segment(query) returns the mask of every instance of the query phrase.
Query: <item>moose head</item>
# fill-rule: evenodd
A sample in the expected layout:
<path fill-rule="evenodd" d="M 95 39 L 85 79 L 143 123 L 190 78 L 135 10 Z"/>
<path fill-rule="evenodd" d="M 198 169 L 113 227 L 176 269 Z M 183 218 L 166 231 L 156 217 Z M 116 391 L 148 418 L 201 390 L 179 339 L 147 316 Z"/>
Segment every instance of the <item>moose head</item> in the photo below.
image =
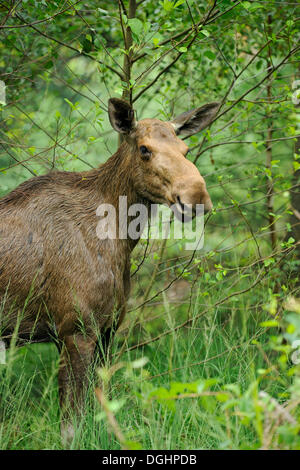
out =
<path fill-rule="evenodd" d="M 188 147 L 180 137 L 193 135 L 208 126 L 216 114 L 219 108 L 219 103 L 213 102 L 184 113 L 180 115 L 171 121 L 165 122 L 158 119 L 143 119 L 137 122 L 134 111 L 128 103 L 120 99 L 110 98 L 108 106 L 109 118 L 113 128 L 123 136 L 129 147 L 129 152 L 133 159 L 132 164 L 135 169 L 135 188 L 138 194 L 153 203 L 160 203 L 176 209 L 177 214 L 181 215 L 185 214 L 187 208 L 195 209 L 197 204 L 203 204 L 205 213 L 212 209 L 212 203 L 204 179 L 194 164 L 186 158 Z"/>

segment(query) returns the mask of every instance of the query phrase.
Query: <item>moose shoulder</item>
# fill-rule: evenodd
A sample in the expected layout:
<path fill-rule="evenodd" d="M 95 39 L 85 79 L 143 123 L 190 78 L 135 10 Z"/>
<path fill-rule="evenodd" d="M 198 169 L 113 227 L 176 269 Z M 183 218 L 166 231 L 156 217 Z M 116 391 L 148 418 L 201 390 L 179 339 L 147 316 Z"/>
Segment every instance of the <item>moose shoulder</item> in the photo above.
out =
<path fill-rule="evenodd" d="M 130 254 L 137 240 L 119 238 L 102 240 L 96 234 L 98 219 L 96 213 L 99 204 L 111 204 L 119 211 L 119 196 L 127 196 L 128 205 L 136 203 L 152 203 L 175 204 L 179 211 L 184 210 L 184 204 L 204 204 L 205 210 L 210 210 L 212 206 L 204 180 L 195 166 L 185 158 L 188 148 L 178 136 L 194 134 L 208 125 L 214 117 L 219 107 L 218 103 L 211 103 L 183 114 L 171 122 L 165 122 L 155 119 L 145 119 L 135 123 L 133 110 L 126 102 L 114 98 L 109 100 L 109 119 L 114 129 L 125 136 L 123 142 L 115 154 L 104 164 L 98 168 L 87 172 L 55 172 L 29 180 L 0 200 L 0 295 L 3 312 L 0 318 L 0 336 L 8 343 L 16 327 L 19 344 L 25 341 L 54 341 L 60 352 L 59 382 L 60 400 L 64 415 L 68 419 L 68 410 L 80 411 L 86 383 L 87 371 L 99 343 L 103 359 L 114 332 L 124 317 L 130 281 Z"/>

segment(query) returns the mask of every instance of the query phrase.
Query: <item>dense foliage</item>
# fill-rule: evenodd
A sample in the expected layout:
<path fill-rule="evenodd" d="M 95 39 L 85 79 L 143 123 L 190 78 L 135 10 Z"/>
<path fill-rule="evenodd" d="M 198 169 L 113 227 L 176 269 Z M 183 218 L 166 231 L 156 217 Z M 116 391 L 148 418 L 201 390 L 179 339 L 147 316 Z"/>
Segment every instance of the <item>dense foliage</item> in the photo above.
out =
<path fill-rule="evenodd" d="M 117 148 L 117 138 L 107 120 L 107 101 L 110 96 L 122 97 L 133 104 L 139 117 L 157 117 L 164 120 L 209 101 L 219 101 L 222 105 L 217 118 L 208 129 L 188 139 L 189 156 L 205 178 L 215 209 L 206 219 L 204 249 L 195 253 L 187 252 L 180 241 L 141 241 L 132 259 L 132 292 L 127 316 L 114 344 L 113 363 L 98 372 L 106 387 L 98 388 L 95 396 L 93 379 L 85 418 L 78 425 L 73 448 L 216 449 L 300 448 L 300 370 L 298 349 L 300 342 L 299 249 L 300 204 L 299 193 L 300 144 L 299 129 L 299 4 L 291 1 L 174 0 L 80 1 L 24 1 L 18 2 L 0 1 L 0 78 L 6 87 L 6 100 L 0 103 L 0 197 L 26 179 L 56 169 L 75 171 L 97 166 L 105 161 Z M 7 352 L 7 365 L 0 365 L 0 448 L 61 448 L 56 378 L 58 357 L 53 345 L 31 345 Z"/>

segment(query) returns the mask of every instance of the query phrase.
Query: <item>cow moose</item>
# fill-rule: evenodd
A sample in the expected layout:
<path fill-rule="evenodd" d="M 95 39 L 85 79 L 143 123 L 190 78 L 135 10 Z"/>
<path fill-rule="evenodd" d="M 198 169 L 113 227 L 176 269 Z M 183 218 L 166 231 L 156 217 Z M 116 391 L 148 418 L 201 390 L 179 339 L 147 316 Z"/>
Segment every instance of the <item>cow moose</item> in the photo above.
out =
<path fill-rule="evenodd" d="M 128 206 L 135 203 L 175 205 L 182 212 L 185 204 L 203 204 L 207 212 L 213 207 L 203 178 L 194 164 L 185 157 L 189 147 L 177 136 L 194 134 L 208 126 L 218 111 L 219 103 L 213 102 L 182 114 L 173 120 L 166 122 L 156 119 L 135 120 L 135 112 L 129 104 L 121 99 L 111 98 L 108 104 L 108 112 L 111 125 L 122 136 L 123 140 L 116 153 L 98 168 L 82 172 L 55 171 L 27 180 L 0 200 L 0 337 L 8 347 L 14 331 L 17 338 L 17 343 L 54 341 L 58 348 L 60 356 L 58 376 L 60 403 L 62 411 L 62 432 L 72 436 L 70 424 L 70 412 L 81 413 L 87 382 L 87 371 L 96 354 L 104 358 L 111 339 L 124 318 L 130 287 L 130 254 L 138 240 L 126 239 L 99 239 L 96 230 L 99 219 L 96 213 L 99 204 L 106 203 L 112 204 L 118 212 L 119 195 L 127 195 Z"/>

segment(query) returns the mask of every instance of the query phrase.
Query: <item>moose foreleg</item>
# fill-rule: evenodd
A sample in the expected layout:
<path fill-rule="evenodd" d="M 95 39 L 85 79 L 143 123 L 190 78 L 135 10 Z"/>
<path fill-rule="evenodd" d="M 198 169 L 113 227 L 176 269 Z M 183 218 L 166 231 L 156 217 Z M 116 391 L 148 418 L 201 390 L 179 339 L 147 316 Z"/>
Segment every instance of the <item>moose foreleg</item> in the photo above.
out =
<path fill-rule="evenodd" d="M 88 386 L 88 372 L 93 360 L 96 343 L 96 339 L 85 336 L 81 334 L 74 335 L 63 337 L 63 344 L 61 352 L 58 380 L 60 401 L 62 415 L 61 428 L 62 439 L 64 444 L 69 445 L 72 441 L 74 437 L 74 433 L 73 420 L 75 416 L 79 417 L 82 415 L 84 402 Z"/>

